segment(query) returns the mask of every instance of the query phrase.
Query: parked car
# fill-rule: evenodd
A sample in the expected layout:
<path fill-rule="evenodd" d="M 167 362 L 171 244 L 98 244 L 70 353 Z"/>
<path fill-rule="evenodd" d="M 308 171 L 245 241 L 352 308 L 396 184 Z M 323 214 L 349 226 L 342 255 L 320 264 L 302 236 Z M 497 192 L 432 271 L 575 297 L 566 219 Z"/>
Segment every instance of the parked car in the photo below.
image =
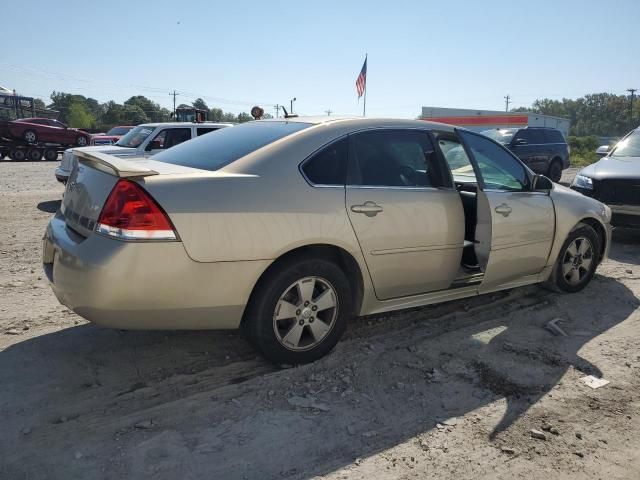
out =
<path fill-rule="evenodd" d="M 148 157 L 188 140 L 219 129 L 234 125 L 229 123 L 198 123 L 170 122 L 168 123 L 155 123 L 143 124 L 133 128 L 113 145 L 100 145 L 85 147 L 86 151 L 93 152 L 100 152 L 121 157 Z M 77 158 L 73 153 L 78 149 L 68 149 L 64 153 L 60 164 L 54 172 L 56 179 L 62 183 L 66 183 L 73 168 L 77 163 Z"/>
<path fill-rule="evenodd" d="M 605 156 L 597 162 L 584 168 L 575 176 L 571 188 L 583 194 L 596 199 L 610 206 L 613 214 L 611 223 L 615 226 L 636 228 L 640 228 L 640 127 L 631 132 L 626 136 L 611 149 L 607 146 L 600 146 L 596 153 Z"/>
<path fill-rule="evenodd" d="M 507 149 L 483 135 L 441 124 L 410 120 L 336 119 L 326 117 L 254 121 L 195 139 L 144 160 L 132 161 L 87 149 L 76 150 L 83 167 L 73 170 L 60 209 L 48 225 L 44 239 L 43 268 L 59 301 L 92 322 L 119 329 L 242 329 L 269 359 L 277 363 L 301 363 L 315 360 L 329 352 L 343 334 L 348 318 L 451 300 L 539 282 L 563 292 L 579 292 L 590 282 L 597 266 L 607 254 L 610 242 L 609 207 L 535 174 Z"/>
<path fill-rule="evenodd" d="M 115 126 L 105 133 L 93 135 L 90 143 L 92 146 L 97 145 L 110 145 L 115 144 L 118 140 L 132 129 L 136 127 L 132 126 Z"/>
<path fill-rule="evenodd" d="M 81 130 L 67 127 L 65 124 L 56 120 L 45 118 L 25 118 L 7 122 L 6 127 L 7 132 L 12 138 L 19 139 L 31 144 L 40 143 L 52 143 L 66 145 L 87 146 L 90 140 L 91 135 Z"/>
<path fill-rule="evenodd" d="M 481 133 L 503 144 L 535 172 L 545 175 L 555 182 L 559 181 L 562 175 L 562 171 L 570 166 L 570 149 L 562 133 L 557 129 L 545 127 L 524 127 L 526 128 L 495 129 L 482 131 Z"/>

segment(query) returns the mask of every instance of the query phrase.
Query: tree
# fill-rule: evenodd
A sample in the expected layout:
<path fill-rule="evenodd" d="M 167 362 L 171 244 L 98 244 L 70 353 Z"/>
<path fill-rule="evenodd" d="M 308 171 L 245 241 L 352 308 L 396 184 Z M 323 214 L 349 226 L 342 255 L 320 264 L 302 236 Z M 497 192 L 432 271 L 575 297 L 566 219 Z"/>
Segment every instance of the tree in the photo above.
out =
<path fill-rule="evenodd" d="M 254 118 L 249 114 L 245 112 L 241 112 L 243 113 L 238 114 L 237 118 L 237 122 L 239 123 L 243 123 L 245 122 L 254 120 Z"/>
<path fill-rule="evenodd" d="M 80 102 L 73 102 L 69 107 L 67 115 L 67 122 L 70 127 L 77 128 L 93 128 L 96 120 L 94 116 L 90 113 L 84 104 Z"/>
<path fill-rule="evenodd" d="M 148 123 L 152 121 L 145 111 L 141 107 L 137 105 L 125 105 L 124 110 L 124 114 L 123 119 L 124 123 L 131 125 L 138 125 L 144 123 Z"/>
<path fill-rule="evenodd" d="M 168 121 L 170 112 L 156 103 L 143 96 L 139 95 L 140 96 L 133 96 L 123 103 L 127 108 L 138 107 L 147 116 L 147 122 L 164 122 Z"/>
<path fill-rule="evenodd" d="M 194 108 L 201 109 L 207 111 L 209 110 L 209 108 L 205 101 L 201 98 L 197 98 L 192 104 Z"/>
<path fill-rule="evenodd" d="M 224 116 L 224 112 L 219 108 L 211 108 L 209 111 L 209 120 L 217 122 L 221 122 L 223 120 Z"/>

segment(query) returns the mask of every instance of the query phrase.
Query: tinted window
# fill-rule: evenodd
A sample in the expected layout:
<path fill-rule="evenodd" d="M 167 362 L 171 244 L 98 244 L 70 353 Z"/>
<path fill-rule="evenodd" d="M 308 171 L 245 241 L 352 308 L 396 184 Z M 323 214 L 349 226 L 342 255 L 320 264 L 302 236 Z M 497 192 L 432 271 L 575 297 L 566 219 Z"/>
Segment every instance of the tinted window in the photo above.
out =
<path fill-rule="evenodd" d="M 174 128 L 172 129 L 165 129 L 158 133 L 148 145 L 146 150 L 161 149 L 167 149 L 191 139 L 191 128 Z"/>
<path fill-rule="evenodd" d="M 528 190 L 529 179 L 524 166 L 513 157 L 506 149 L 483 136 L 463 131 L 459 131 L 458 133 L 466 143 L 472 153 L 485 185 L 485 189 L 495 190 L 518 191 Z"/>
<path fill-rule="evenodd" d="M 544 135 L 544 131 L 539 129 L 533 129 L 529 130 L 529 143 L 534 145 L 543 144 L 547 143 L 546 139 Z"/>
<path fill-rule="evenodd" d="M 256 121 L 229 128 L 223 128 L 214 135 L 203 135 L 183 144 L 177 146 L 171 150 L 154 156 L 153 159 L 169 163 L 207 170 L 216 170 L 258 149 L 296 132 L 311 126 L 311 124 L 299 122 L 273 121 Z"/>
<path fill-rule="evenodd" d="M 115 136 L 120 136 L 124 135 L 129 132 L 132 128 L 133 127 L 113 127 L 113 128 L 109 130 L 106 134 L 106 135 Z"/>
<path fill-rule="evenodd" d="M 377 130 L 353 135 L 355 159 L 357 166 L 352 183 L 356 185 L 383 186 L 434 187 L 446 185 L 432 142 L 426 132 L 417 130 Z"/>
<path fill-rule="evenodd" d="M 530 138 L 529 132 L 526 128 L 521 130 L 517 131 L 515 135 L 514 136 L 514 143 L 518 142 L 519 140 L 523 140 L 527 143 L 531 143 Z"/>
<path fill-rule="evenodd" d="M 546 140 L 546 143 L 566 143 L 564 138 L 561 132 L 557 130 L 551 129 L 549 129 L 544 131 L 544 135 Z"/>
<path fill-rule="evenodd" d="M 219 128 L 197 128 L 197 136 L 199 136 L 209 133 L 218 129 Z"/>
<path fill-rule="evenodd" d="M 324 148 L 305 163 L 302 168 L 305 175 L 310 182 L 317 185 L 344 185 L 346 173 L 348 157 L 348 138 L 344 138 Z"/>

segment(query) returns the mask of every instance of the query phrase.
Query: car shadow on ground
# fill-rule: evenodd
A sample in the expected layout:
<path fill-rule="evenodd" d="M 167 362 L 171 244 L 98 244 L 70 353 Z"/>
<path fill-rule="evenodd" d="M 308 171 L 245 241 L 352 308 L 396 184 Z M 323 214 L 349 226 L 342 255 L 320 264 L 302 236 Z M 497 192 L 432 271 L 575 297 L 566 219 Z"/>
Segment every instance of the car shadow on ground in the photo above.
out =
<path fill-rule="evenodd" d="M 6 387 L 0 407 L 4 425 L 0 449 L 7 457 L 0 473 L 8 478 L 97 478 L 95 469 L 108 468 L 113 477 L 152 478 L 306 478 L 335 471 L 360 458 L 384 451 L 418 435 L 438 435 L 437 424 L 447 418 L 461 417 L 502 398 L 506 406 L 484 432 L 493 440 L 551 391 L 572 367 L 582 374 L 600 375 L 600 370 L 578 353 L 590 341 L 628 318 L 640 302 L 626 286 L 614 279 L 597 275 L 587 290 L 575 295 L 556 295 L 533 286 L 489 297 L 490 302 L 455 301 L 438 310 L 431 307 L 409 311 L 401 326 L 381 320 L 374 336 L 351 336 L 330 355 L 314 364 L 282 371 L 267 363 L 236 332 L 124 332 L 83 325 L 25 340 L 0 352 L 0 384 Z M 547 322 L 558 315 L 568 336 L 555 336 L 545 329 Z M 135 428 L 136 422 L 152 420 L 151 427 Z M 83 462 L 73 461 L 73 452 L 82 452 Z M 449 312 L 434 319 L 430 316 L 435 312 Z M 438 439 L 426 440 L 435 449 Z"/>
<path fill-rule="evenodd" d="M 610 258 L 617 261 L 636 265 L 640 265 L 640 229 L 631 229 L 615 228 L 612 236 L 613 244 L 610 253 Z"/>
<path fill-rule="evenodd" d="M 41 211 L 47 213 L 55 213 L 59 209 L 61 204 L 61 200 L 54 200 L 50 201 L 45 201 L 38 203 L 37 208 Z"/>

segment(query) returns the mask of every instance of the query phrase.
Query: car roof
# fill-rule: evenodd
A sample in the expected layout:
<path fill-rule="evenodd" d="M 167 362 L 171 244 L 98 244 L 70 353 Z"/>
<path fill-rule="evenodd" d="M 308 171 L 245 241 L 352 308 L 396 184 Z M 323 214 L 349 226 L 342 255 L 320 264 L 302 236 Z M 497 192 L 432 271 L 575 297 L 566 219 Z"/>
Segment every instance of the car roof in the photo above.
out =
<path fill-rule="evenodd" d="M 158 122 L 154 123 L 144 123 L 137 126 L 151 127 L 156 128 L 160 126 L 171 127 L 184 127 L 188 126 L 205 127 L 225 127 L 235 125 L 230 122 L 205 122 L 201 123 L 193 122 Z"/>
<path fill-rule="evenodd" d="M 54 119 L 43 117 L 33 117 L 31 118 L 23 118 L 14 120 L 14 122 L 25 122 L 25 123 L 34 121 L 35 120 L 48 120 L 59 121 Z"/>
<path fill-rule="evenodd" d="M 373 117 L 348 117 L 311 116 L 302 116 L 298 117 L 278 118 L 259 121 L 263 122 L 285 122 L 306 123 L 314 125 L 337 126 L 350 128 L 364 127 L 387 127 L 410 128 L 423 128 L 434 129 L 452 132 L 457 127 L 447 124 L 422 120 Z"/>

